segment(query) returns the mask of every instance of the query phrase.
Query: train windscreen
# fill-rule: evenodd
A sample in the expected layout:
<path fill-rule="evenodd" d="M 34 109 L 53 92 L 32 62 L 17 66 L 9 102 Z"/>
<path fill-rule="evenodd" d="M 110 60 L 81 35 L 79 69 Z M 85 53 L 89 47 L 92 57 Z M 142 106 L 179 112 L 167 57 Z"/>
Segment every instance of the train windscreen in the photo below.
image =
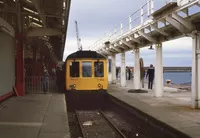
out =
<path fill-rule="evenodd" d="M 79 77 L 80 76 L 79 71 L 80 70 L 79 67 L 79 62 L 70 62 L 70 77 Z"/>
<path fill-rule="evenodd" d="M 94 62 L 95 76 L 96 77 L 104 77 L 104 63 L 102 62 Z"/>
<path fill-rule="evenodd" d="M 92 63 L 90 62 L 82 62 L 82 77 L 92 77 Z"/>

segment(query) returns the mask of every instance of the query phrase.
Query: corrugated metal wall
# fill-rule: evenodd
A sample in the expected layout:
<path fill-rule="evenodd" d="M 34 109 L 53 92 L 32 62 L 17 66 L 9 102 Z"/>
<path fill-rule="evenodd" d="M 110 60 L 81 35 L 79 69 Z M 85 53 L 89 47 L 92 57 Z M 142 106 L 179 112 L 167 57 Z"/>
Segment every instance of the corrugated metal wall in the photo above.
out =
<path fill-rule="evenodd" d="M 14 38 L 7 34 L 3 32 L 0 32 L 0 96 L 1 96 L 7 93 L 12 91 L 12 88 L 15 83 L 15 43 Z"/>

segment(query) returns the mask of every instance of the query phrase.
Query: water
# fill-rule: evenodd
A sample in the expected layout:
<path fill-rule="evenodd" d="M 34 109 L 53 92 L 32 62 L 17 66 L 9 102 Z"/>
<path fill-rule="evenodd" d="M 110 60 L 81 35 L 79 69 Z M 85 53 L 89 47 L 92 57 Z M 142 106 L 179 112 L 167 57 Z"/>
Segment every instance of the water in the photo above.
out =
<path fill-rule="evenodd" d="M 166 79 L 170 79 L 171 81 L 171 83 L 180 84 L 187 83 L 191 83 L 191 79 L 192 75 L 191 77 L 191 72 L 165 72 L 163 75 L 164 79 L 163 77 L 164 82 L 166 82 Z"/>

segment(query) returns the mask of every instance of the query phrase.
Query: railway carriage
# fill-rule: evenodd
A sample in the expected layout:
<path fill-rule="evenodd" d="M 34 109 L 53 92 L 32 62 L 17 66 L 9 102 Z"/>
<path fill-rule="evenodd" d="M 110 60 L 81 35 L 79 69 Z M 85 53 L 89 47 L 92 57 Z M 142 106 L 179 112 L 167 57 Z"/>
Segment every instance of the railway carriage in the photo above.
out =
<path fill-rule="evenodd" d="M 66 76 L 65 87 L 66 85 L 66 95 L 67 105 L 68 111 L 77 108 L 81 107 L 82 109 L 90 107 L 95 109 L 96 105 L 91 103 L 96 103 L 100 104 L 105 99 L 108 86 L 107 62 L 107 59 L 103 56 L 94 51 L 78 51 L 74 53 L 73 53 L 67 57 L 65 64 Z"/>
<path fill-rule="evenodd" d="M 107 66 L 107 62 L 106 58 L 102 55 L 94 51 L 78 51 L 74 53 L 73 53 L 67 57 L 65 64 L 66 64 L 66 90 L 69 91 L 73 90 L 80 91 L 97 91 L 101 90 L 106 91 L 108 86 L 108 81 Z"/>

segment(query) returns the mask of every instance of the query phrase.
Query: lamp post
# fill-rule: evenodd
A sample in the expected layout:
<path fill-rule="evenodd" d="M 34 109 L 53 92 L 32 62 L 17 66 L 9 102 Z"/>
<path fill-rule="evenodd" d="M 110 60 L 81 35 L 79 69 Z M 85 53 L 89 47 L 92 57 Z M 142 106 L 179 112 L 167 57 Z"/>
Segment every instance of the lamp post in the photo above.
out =
<path fill-rule="evenodd" d="M 153 46 L 151 45 L 148 49 L 150 50 L 154 50 Z"/>

